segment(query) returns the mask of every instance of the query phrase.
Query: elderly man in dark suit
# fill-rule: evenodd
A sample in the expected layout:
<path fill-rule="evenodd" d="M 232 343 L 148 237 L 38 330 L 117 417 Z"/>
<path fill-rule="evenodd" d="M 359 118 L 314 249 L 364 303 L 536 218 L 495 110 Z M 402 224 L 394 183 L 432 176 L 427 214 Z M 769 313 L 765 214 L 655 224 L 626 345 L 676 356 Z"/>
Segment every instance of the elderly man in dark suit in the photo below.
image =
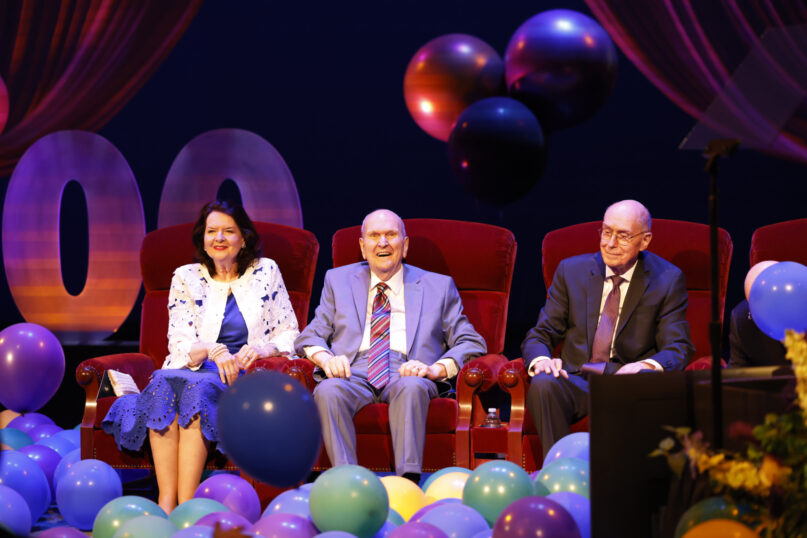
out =
<path fill-rule="evenodd" d="M 402 220 L 390 210 L 376 210 L 363 220 L 359 246 L 366 261 L 328 270 L 316 316 L 295 341 L 295 348 L 319 366 L 326 378 L 320 381 L 314 393 L 323 428 L 323 438 L 328 455 L 334 465 L 357 464 L 355 432 L 352 417 L 364 406 L 373 402 L 388 402 L 397 474 L 418 481 L 421 473 L 427 413 L 430 399 L 439 395 L 435 382 L 455 376 L 466 361 L 486 352 L 485 343 L 463 313 L 459 294 L 452 278 L 403 264 L 409 243 Z"/>
<path fill-rule="evenodd" d="M 588 414 L 588 381 L 581 375 L 585 363 L 597 363 L 606 373 L 631 374 L 646 371 L 680 370 L 687 364 L 693 353 L 686 316 L 687 294 L 683 273 L 675 266 L 646 250 L 652 239 L 650 214 L 643 205 L 633 199 L 614 203 L 606 210 L 600 234 L 600 252 L 565 259 L 555 272 L 546 303 L 540 313 L 537 325 L 529 331 L 522 347 L 525 365 L 532 378 L 527 397 L 527 405 L 538 429 L 545 455 L 557 440 L 568 434 L 570 425 Z M 553 353 L 561 340 L 563 344 L 559 358 Z"/>

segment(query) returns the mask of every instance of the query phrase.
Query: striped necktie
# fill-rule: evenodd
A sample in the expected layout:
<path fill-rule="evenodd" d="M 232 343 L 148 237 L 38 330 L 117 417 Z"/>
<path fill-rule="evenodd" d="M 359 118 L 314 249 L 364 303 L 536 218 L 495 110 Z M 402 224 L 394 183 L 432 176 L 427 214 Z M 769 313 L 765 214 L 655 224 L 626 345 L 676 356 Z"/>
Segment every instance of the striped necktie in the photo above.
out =
<path fill-rule="evenodd" d="M 383 388 L 389 381 L 390 326 L 390 304 L 385 292 L 388 287 L 385 283 L 381 282 L 376 285 L 377 291 L 372 307 L 370 341 L 368 368 L 368 381 L 377 389 Z"/>
<path fill-rule="evenodd" d="M 594 341 L 592 348 L 591 362 L 608 362 L 611 357 L 611 346 L 619 313 L 620 295 L 620 284 L 625 279 L 617 275 L 611 275 L 613 286 L 606 299 L 595 334 Z"/>

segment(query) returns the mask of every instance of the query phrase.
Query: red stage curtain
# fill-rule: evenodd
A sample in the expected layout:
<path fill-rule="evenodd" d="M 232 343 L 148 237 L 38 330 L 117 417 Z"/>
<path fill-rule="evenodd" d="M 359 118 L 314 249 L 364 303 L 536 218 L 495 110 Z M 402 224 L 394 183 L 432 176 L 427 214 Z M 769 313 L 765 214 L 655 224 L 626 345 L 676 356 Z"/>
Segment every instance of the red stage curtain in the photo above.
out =
<path fill-rule="evenodd" d="M 5 0 L 0 3 L 0 75 L 8 90 L 8 120 L 0 136 L 0 176 L 8 176 L 21 156 L 33 142 L 48 133 L 65 129 L 97 130 L 112 118 L 135 94 L 155 71 L 181 37 L 200 7 L 202 0 L 63 0 L 59 1 Z"/>

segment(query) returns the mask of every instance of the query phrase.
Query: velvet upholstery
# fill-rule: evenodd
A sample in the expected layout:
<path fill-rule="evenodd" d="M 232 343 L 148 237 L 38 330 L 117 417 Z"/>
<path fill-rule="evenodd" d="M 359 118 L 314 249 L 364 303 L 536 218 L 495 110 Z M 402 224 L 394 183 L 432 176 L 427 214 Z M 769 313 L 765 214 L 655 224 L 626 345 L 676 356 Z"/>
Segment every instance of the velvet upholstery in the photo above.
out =
<path fill-rule="evenodd" d="M 709 325 L 711 318 L 711 294 L 709 240 L 709 227 L 703 224 L 665 219 L 652 219 L 653 238 L 648 250 L 675 264 L 684 272 L 688 294 L 687 318 L 695 351 L 694 357 L 702 357 L 692 365 L 692 369 L 707 368 L 711 363 L 711 350 L 709 342 Z M 532 419 L 525 405 L 526 393 L 530 381 L 521 358 L 511 362 L 499 372 L 499 385 L 511 394 L 511 419 L 508 425 L 506 445 L 498 445 L 496 452 L 504 452 L 506 447 L 507 459 L 521 465 L 529 472 L 539 469 L 542 464 L 542 448 Z M 545 236 L 542 246 L 542 267 L 545 286 L 549 289 L 555 271 L 562 260 L 571 256 L 596 251 L 599 243 L 597 231 L 601 226 L 601 221 L 592 221 L 554 230 Z M 718 262 L 719 266 L 718 293 L 719 313 L 722 322 L 733 245 L 729 233 L 721 227 L 718 234 Z M 571 432 L 588 430 L 588 417 L 572 426 Z"/>
<path fill-rule="evenodd" d="M 754 231 L 751 241 L 750 256 L 750 267 L 764 260 L 791 261 L 807 265 L 807 217 L 763 226 Z"/>

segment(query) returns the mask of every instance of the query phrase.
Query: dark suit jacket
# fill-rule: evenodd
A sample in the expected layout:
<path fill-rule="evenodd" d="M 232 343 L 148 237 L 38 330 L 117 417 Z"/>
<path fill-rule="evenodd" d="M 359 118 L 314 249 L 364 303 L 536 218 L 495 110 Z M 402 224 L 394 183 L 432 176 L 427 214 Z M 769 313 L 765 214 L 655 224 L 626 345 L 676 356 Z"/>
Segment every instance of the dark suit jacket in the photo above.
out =
<path fill-rule="evenodd" d="M 763 366 L 788 364 L 785 355 L 785 349 L 782 343 L 768 336 L 760 330 L 752 318 L 747 300 L 743 300 L 731 311 L 730 330 L 730 354 L 729 367 Z"/>
<path fill-rule="evenodd" d="M 636 267 L 629 285 L 616 330 L 613 362 L 624 364 L 652 358 L 666 370 L 683 370 L 694 352 L 690 337 L 686 313 L 688 296 L 683 273 L 675 266 L 654 254 L 644 251 L 639 254 Z M 537 356 L 553 357 L 556 346 L 563 340 L 560 356 L 564 362 L 564 369 L 571 373 L 578 372 L 584 363 L 589 362 L 598 320 L 605 274 L 605 265 L 599 252 L 564 259 L 555 272 L 546 303 L 540 313 L 537 325 L 529 331 L 522 345 L 523 358 L 526 366 Z"/>

